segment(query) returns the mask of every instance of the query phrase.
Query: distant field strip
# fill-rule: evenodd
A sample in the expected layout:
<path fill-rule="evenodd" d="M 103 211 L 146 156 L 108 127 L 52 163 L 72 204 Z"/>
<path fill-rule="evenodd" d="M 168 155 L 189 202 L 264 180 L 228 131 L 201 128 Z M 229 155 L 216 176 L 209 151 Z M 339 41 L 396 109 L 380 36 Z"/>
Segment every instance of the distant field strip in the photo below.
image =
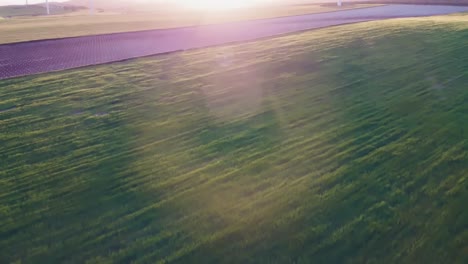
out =
<path fill-rule="evenodd" d="M 157 29 L 230 22 L 254 19 L 261 19 L 335 11 L 380 6 L 376 4 L 357 4 L 359 5 L 348 4 L 340 8 L 335 6 L 323 6 L 315 4 L 308 4 L 304 5 L 268 6 L 260 8 L 249 8 L 236 10 L 209 12 L 211 11 L 179 10 L 145 10 L 145 12 L 132 12 L 124 14 L 112 13 L 99 13 L 93 16 L 89 16 L 87 12 L 76 12 L 71 14 L 65 15 L 34 17 L 9 19 L 0 23 L 0 44 L 35 40 L 82 36 Z M 5 9 L 3 13 L 11 13 L 11 8 Z M 2 7 L 0 7 L 0 20 L 2 15 Z M 45 9 L 41 11 L 45 14 Z"/>
<path fill-rule="evenodd" d="M 468 36 L 468 15 L 448 16 L 381 21 L 343 26 L 249 43 L 182 52 L 150 58 L 0 81 L 0 263 L 468 263 L 468 212 L 465 207 L 468 196 L 468 55 L 466 48 Z"/>
<path fill-rule="evenodd" d="M 238 42 L 244 42 L 306 30 L 366 21 L 405 17 L 426 16 L 441 14 L 447 14 L 464 11 L 468 11 L 468 7 L 442 6 L 391 5 L 318 14 L 314 14 L 219 24 L 204 25 L 191 27 L 133 32 L 42 41 L 0 45 L 0 56 L 4 61 L 0 67 L 0 79 L 8 78 L 94 65 L 171 52 L 192 49 L 201 48 Z"/>

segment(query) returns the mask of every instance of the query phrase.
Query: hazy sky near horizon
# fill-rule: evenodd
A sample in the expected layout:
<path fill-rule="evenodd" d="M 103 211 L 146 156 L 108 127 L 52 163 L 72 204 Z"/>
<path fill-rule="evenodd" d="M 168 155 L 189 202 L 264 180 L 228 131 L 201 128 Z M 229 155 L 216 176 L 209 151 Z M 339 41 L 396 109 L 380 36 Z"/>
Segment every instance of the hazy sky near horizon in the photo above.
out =
<path fill-rule="evenodd" d="M 0 0 L 0 6 L 3 5 L 24 5 L 26 1 L 27 0 Z M 159 2 L 162 0 L 130 0 L 128 1 L 135 2 L 139 2 L 137 1 L 144 2 Z M 46 1 L 44 0 L 28 0 L 28 3 L 31 4 L 43 3 Z M 65 2 L 68 0 L 49 0 L 49 2 Z M 113 0 L 109 0 L 111 1 Z"/>
<path fill-rule="evenodd" d="M 26 0 L 0 0 L 0 6 L 3 5 L 21 5 L 25 4 Z M 145 3 L 152 2 L 156 3 L 165 2 L 170 2 L 170 0 L 129 0 L 129 2 L 147 2 Z M 46 1 L 44 0 L 28 0 L 29 4 L 43 3 Z M 64 2 L 68 0 L 66 0 L 49 0 L 49 2 Z M 111 1 L 113 0 L 109 0 Z"/>
<path fill-rule="evenodd" d="M 24 5 L 26 1 L 27 0 L 0 0 L 0 6 L 5 5 Z M 265 2 L 314 2 L 314 0 L 252 0 L 250 1 Z M 155 3 L 167 2 L 171 2 L 171 0 L 128 0 L 126 1 L 132 2 Z M 29 4 L 43 3 L 46 1 L 44 0 L 28 0 Z M 64 2 L 68 0 L 66 0 L 48 0 L 51 2 Z M 182 0 L 172 0 L 172 1 L 176 2 Z M 126 0 L 119 0 L 121 2 Z M 111 1 L 113 0 L 108 0 Z M 321 1 L 324 2 L 323 0 Z"/>
<path fill-rule="evenodd" d="M 0 5 L 21 5 L 25 4 L 26 0 L 0 0 Z M 27 1 L 31 4 L 42 3 L 46 1 L 44 0 L 29 0 Z M 49 0 L 52 2 L 63 2 L 67 0 L 65 0 Z"/>

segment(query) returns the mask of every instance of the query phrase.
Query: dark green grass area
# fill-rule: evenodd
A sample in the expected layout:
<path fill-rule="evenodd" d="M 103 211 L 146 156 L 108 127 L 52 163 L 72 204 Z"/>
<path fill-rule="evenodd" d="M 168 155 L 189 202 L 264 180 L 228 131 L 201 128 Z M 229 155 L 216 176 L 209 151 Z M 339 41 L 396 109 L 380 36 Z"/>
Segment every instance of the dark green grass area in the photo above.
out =
<path fill-rule="evenodd" d="M 384 21 L 344 26 L 238 45 L 205 49 L 50 74 L 0 81 L 0 263 L 410 263 L 468 263 L 468 89 L 468 16 L 454 16 Z"/>

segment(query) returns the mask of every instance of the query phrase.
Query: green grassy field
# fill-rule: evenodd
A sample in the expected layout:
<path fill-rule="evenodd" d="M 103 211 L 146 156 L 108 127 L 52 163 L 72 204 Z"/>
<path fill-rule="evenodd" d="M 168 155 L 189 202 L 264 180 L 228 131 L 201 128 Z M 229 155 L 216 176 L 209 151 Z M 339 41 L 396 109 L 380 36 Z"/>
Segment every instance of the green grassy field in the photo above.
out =
<path fill-rule="evenodd" d="M 465 51 L 468 38 L 468 15 L 382 21 L 337 27 L 244 44 L 205 49 L 55 73 L 0 81 L 0 263 L 467 263 L 468 259 L 468 134 L 468 55 Z"/>
<path fill-rule="evenodd" d="M 94 16 L 90 16 L 84 11 L 61 16 L 22 18 L 5 20 L 0 22 L 0 44 L 33 40 L 79 36 L 112 33 L 177 27 L 226 22 L 253 19 L 270 18 L 274 17 L 296 15 L 325 12 L 348 9 L 369 7 L 378 5 L 371 5 L 362 4 L 358 5 L 348 5 L 341 8 L 330 6 L 311 5 L 293 6 L 256 8 L 210 12 L 205 12 L 190 10 L 170 10 L 142 12 L 135 12 L 127 14 L 110 13 L 99 13 Z"/>

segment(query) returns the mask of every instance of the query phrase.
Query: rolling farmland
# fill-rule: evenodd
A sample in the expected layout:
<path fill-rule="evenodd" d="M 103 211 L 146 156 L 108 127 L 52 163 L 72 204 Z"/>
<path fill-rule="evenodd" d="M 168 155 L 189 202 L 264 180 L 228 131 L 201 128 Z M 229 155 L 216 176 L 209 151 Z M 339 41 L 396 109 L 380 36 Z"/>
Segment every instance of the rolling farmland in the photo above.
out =
<path fill-rule="evenodd" d="M 245 21 L 189 27 L 123 33 L 39 41 L 4 45 L 0 45 L 0 79 L 54 71 L 106 63 L 163 53 L 206 47 L 244 41 L 248 41 L 306 30 L 351 23 L 392 18 L 436 15 L 441 14 L 447 14 L 464 11 L 468 11 L 468 7 L 445 6 L 390 5 L 377 7 L 336 12 L 274 18 L 261 20 Z"/>
<path fill-rule="evenodd" d="M 447 16 L 379 21 L 337 27 L 242 44 L 182 52 L 124 62 L 0 81 L 0 263 L 365 263 L 466 263 L 468 259 L 468 239 L 466 202 L 468 198 L 468 89 L 468 55 L 465 51 L 468 38 L 468 15 Z"/>
<path fill-rule="evenodd" d="M 149 7 L 144 10 L 127 13 L 121 13 L 109 11 L 90 16 L 87 11 L 75 12 L 64 15 L 59 15 L 11 19 L 0 23 L 0 30 L 1 34 L 0 44 L 36 40 L 104 34 L 126 32 L 192 26 L 257 19 L 261 19 L 335 11 L 380 6 L 376 4 L 348 4 L 340 8 L 332 6 L 324 6 L 313 4 L 294 6 L 278 6 L 259 8 L 245 8 L 237 10 L 210 12 L 191 10 L 170 10 Z M 12 7 L 0 8 L 0 17 L 13 13 Z M 43 7 L 36 6 L 40 11 L 45 14 Z"/>

